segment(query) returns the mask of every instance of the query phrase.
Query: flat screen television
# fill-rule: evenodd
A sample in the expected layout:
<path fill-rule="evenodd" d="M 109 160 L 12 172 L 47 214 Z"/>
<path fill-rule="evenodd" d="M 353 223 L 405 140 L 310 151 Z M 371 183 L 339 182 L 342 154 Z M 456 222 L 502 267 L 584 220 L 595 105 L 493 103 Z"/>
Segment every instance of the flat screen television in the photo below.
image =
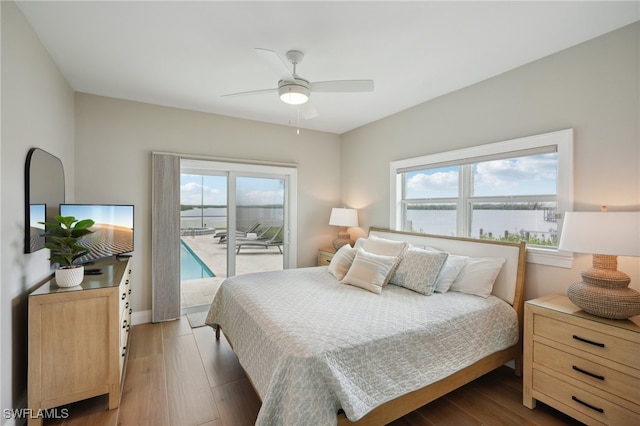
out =
<path fill-rule="evenodd" d="M 78 259 L 76 263 L 89 264 L 100 259 L 124 254 L 132 252 L 134 247 L 134 205 L 81 204 L 61 204 L 59 210 L 61 216 L 74 216 L 77 220 L 92 219 L 95 223 L 90 229 L 94 233 L 81 237 L 78 244 L 88 249 L 89 253 Z"/>

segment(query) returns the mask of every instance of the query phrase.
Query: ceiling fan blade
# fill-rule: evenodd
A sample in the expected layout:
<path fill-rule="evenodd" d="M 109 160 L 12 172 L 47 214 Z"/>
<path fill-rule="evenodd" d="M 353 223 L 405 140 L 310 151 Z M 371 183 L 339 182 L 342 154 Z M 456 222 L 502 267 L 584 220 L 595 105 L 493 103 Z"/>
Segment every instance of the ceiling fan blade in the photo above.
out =
<path fill-rule="evenodd" d="M 221 97 L 235 97 L 248 95 L 252 95 L 277 92 L 278 90 L 277 88 L 273 88 L 271 89 L 267 89 L 257 90 L 242 92 L 227 94 L 221 95 Z"/>
<path fill-rule="evenodd" d="M 314 105 L 309 101 L 307 101 L 307 102 L 301 105 L 300 106 L 300 113 L 302 114 L 303 118 L 307 120 L 312 119 L 318 116 L 318 113 Z"/>
<path fill-rule="evenodd" d="M 274 70 L 280 75 L 281 79 L 289 79 L 293 78 L 293 75 L 288 63 L 287 63 L 274 51 L 268 49 L 260 48 L 255 48 L 256 53 L 269 63 Z"/>
<path fill-rule="evenodd" d="M 340 92 L 344 93 L 351 92 L 370 92 L 374 90 L 374 84 L 373 80 L 336 80 L 332 81 L 327 81 L 310 83 L 310 90 L 313 92 L 331 92 L 336 93 Z"/>

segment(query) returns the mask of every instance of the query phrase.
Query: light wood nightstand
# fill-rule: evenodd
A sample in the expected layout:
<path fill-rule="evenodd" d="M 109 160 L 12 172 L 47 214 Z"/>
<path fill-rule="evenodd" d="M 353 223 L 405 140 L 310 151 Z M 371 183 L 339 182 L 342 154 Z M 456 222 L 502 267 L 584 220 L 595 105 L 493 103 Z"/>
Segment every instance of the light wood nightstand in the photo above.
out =
<path fill-rule="evenodd" d="M 640 318 L 636 317 L 631 320 L 611 320 L 587 314 L 570 302 L 566 296 L 551 295 L 525 302 L 524 341 L 523 404 L 534 409 L 537 399 L 587 424 L 608 425 L 623 425 L 640 424 Z"/>
<path fill-rule="evenodd" d="M 317 266 L 328 266 L 331 261 L 336 251 L 333 247 L 329 247 L 331 248 L 323 248 L 318 250 L 317 257 Z"/>

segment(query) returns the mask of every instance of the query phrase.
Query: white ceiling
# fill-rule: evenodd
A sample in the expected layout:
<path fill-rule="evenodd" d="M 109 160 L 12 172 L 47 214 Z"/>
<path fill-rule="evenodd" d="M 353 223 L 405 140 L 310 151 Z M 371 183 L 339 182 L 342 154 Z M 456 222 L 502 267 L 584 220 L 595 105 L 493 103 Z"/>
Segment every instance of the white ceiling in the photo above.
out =
<path fill-rule="evenodd" d="M 44 2 L 20 1 L 18 5 L 75 91 L 294 126 L 298 125 L 297 108 L 281 102 L 275 93 L 229 98 L 222 98 L 223 94 L 276 87 L 280 76 L 254 50 L 257 46 L 282 53 L 295 48 L 305 53 L 304 61 L 298 67 L 298 74 L 311 81 L 342 79 L 374 79 L 375 88 L 373 93 L 313 93 L 311 98 L 319 116 L 310 120 L 299 119 L 299 127 L 340 134 L 444 94 L 478 82 L 623 26 L 640 19 L 640 1 L 501 2 L 417 1 L 404 2 L 330 1 L 317 2 L 123 1 Z"/>

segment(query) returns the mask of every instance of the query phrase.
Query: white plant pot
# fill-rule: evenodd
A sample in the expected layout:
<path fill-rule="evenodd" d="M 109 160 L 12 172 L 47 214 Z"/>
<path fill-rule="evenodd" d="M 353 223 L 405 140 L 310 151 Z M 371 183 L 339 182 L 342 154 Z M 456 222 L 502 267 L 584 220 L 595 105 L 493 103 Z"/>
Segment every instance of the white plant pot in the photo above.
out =
<path fill-rule="evenodd" d="M 82 283 L 84 276 L 84 266 L 76 266 L 71 268 L 60 268 L 56 269 L 55 274 L 56 284 L 60 287 L 71 287 L 76 286 Z"/>

